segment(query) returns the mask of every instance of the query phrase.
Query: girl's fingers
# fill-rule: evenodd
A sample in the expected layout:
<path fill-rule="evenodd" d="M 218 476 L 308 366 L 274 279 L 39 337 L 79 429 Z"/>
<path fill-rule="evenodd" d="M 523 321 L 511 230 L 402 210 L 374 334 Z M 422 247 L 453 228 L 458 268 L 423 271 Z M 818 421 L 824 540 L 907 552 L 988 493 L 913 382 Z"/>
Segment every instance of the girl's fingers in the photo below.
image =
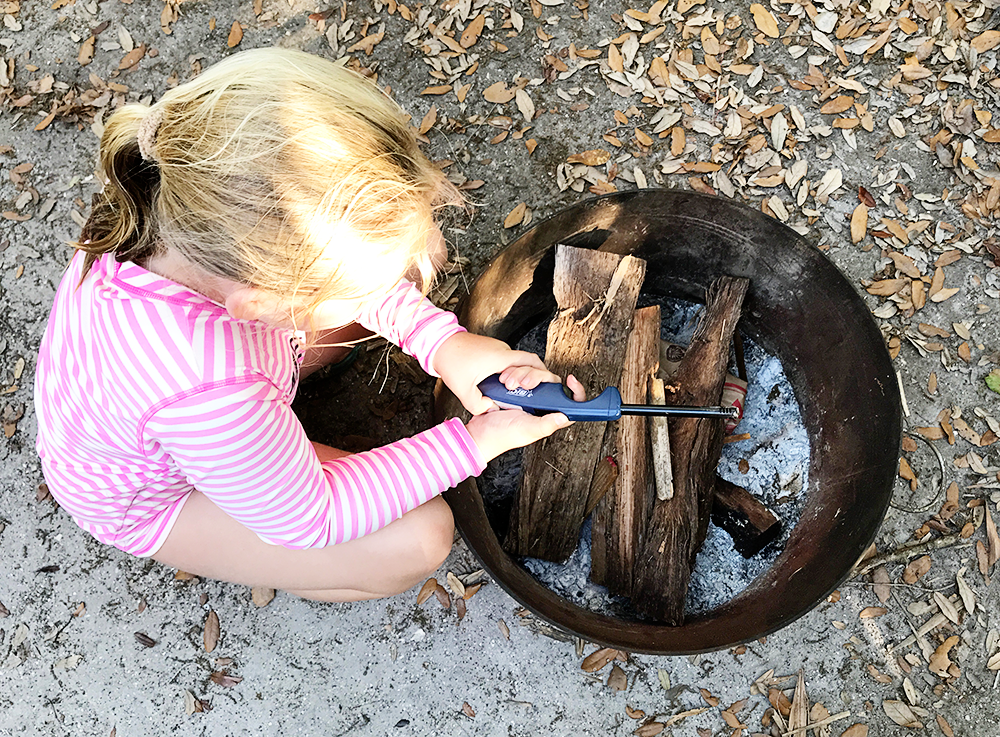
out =
<path fill-rule="evenodd" d="M 509 389 L 520 387 L 532 389 L 544 382 L 561 383 L 560 378 L 547 370 L 534 367 L 517 366 L 505 369 L 500 375 L 500 381 Z"/>

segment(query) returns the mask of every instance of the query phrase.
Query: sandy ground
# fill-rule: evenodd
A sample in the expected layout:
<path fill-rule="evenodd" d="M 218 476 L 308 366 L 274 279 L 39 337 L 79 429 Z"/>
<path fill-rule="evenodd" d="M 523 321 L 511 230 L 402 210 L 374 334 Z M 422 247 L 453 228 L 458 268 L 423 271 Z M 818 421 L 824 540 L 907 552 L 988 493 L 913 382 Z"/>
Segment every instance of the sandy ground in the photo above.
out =
<path fill-rule="evenodd" d="M 673 2 L 633 8 L 621 2 L 523 2 L 325 5 L 291 0 L 162 3 L 83 0 L 43 2 L 0 1 L 3 111 L 0 120 L 0 403 L 5 434 L 0 447 L 0 735 L 559 735 L 652 734 L 673 715 L 703 709 L 664 728 L 663 734 L 782 734 L 766 694 L 785 712 L 801 671 L 813 720 L 849 712 L 813 734 L 896 735 L 922 727 L 932 734 L 997 735 L 997 592 L 981 571 L 992 551 L 984 510 L 997 519 L 997 456 L 988 418 L 1000 417 L 1000 399 L 983 381 L 998 363 L 998 273 L 989 247 L 998 193 L 991 118 L 997 111 L 991 11 L 979 3 L 776 3 L 770 10 L 745 3 Z M 727 651 L 687 657 L 633 655 L 618 665 L 628 679 L 623 691 L 608 686 L 611 666 L 590 674 L 580 667 L 595 645 L 556 637 L 488 579 L 461 621 L 434 598 L 418 606 L 416 590 L 382 602 L 318 605 L 283 594 L 257 608 L 245 587 L 175 578 L 175 572 L 100 545 L 41 494 L 31 387 L 37 351 L 54 290 L 96 183 L 93 173 L 100 123 L 117 103 L 150 99 L 235 50 L 275 43 L 353 61 L 376 74 L 424 131 L 431 158 L 454 161 L 447 170 L 478 204 L 473 219 L 449 222 L 447 237 L 473 276 L 524 226 L 596 193 L 640 185 L 711 189 L 785 220 L 826 253 L 866 297 L 893 351 L 907 401 L 906 429 L 937 428 L 947 408 L 958 438 L 932 440 L 943 464 L 919 441 L 905 454 L 919 481 L 916 493 L 897 481 L 899 507 L 932 506 L 918 514 L 891 507 L 875 543 L 881 553 L 923 537 L 968 530 L 962 543 L 930 553 L 931 569 L 913 584 L 903 581 L 903 561 L 889 564 L 886 614 L 861 619 L 862 610 L 883 605 L 868 575 L 845 583 L 833 600 L 766 639 Z M 923 643 L 886 654 L 938 611 L 933 593 L 978 604 L 923 635 Z M 411 403 L 374 432 L 399 436 L 424 421 L 430 382 Z M 437 578 L 476 571 L 477 561 L 460 540 Z M 640 80 L 661 55 L 675 84 L 668 95 L 659 77 L 653 96 Z M 221 623 L 218 646 L 206 653 L 202 632 L 210 610 Z M 958 507 L 922 530 L 956 482 Z M 566 160 L 594 149 L 614 155 L 590 168 Z M 898 279 L 889 298 L 864 292 L 875 280 Z M 930 298 L 915 312 L 912 282 L 922 278 Z M 872 193 L 867 217 L 858 214 L 859 186 Z M 364 384 L 372 360 L 344 377 Z M 511 92 L 509 102 L 488 102 L 486 89 Z M 482 13 L 489 21 L 478 35 L 474 19 Z M 451 42 L 433 41 L 428 23 Z M 731 100 L 714 114 L 710 100 Z M 525 215 L 508 216 L 523 201 Z"/>

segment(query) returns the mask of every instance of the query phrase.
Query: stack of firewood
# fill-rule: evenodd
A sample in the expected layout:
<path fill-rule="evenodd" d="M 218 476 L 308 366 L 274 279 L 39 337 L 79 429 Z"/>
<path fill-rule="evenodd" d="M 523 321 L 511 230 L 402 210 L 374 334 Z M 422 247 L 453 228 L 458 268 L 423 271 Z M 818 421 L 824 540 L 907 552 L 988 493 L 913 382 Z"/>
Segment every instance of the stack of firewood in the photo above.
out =
<path fill-rule="evenodd" d="M 731 532 L 741 553 L 751 555 L 775 535 L 779 522 L 769 510 L 745 491 L 715 476 L 724 438 L 724 419 L 624 417 L 612 423 L 582 422 L 526 448 L 505 547 L 511 554 L 563 562 L 575 551 L 584 519 L 592 513 L 592 580 L 615 594 L 627 596 L 639 612 L 664 624 L 681 625 L 692 566 L 712 520 Z M 714 405 L 720 402 L 734 336 L 749 281 L 722 275 L 707 290 L 705 312 L 679 363 L 661 367 L 660 307 L 635 308 L 645 273 L 644 260 L 586 249 L 557 246 L 554 286 L 558 312 L 549 326 L 545 358 L 548 369 L 560 375 L 575 374 L 592 397 L 608 386 L 619 386 L 624 404 Z"/>

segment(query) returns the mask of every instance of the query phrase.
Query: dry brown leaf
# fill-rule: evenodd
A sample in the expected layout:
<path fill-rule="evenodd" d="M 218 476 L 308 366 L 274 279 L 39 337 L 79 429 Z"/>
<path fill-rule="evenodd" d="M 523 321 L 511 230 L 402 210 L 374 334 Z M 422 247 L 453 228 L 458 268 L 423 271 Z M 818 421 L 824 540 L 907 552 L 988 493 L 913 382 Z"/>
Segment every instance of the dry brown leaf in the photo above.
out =
<path fill-rule="evenodd" d="M 80 48 L 78 55 L 78 63 L 82 66 L 89 65 L 93 60 L 95 52 L 96 37 L 92 35 L 84 41 Z"/>
<path fill-rule="evenodd" d="M 624 71 L 624 63 L 622 55 L 615 44 L 611 43 L 608 50 L 608 65 L 612 71 L 622 74 Z"/>
<path fill-rule="evenodd" d="M 476 713 L 468 702 L 463 702 L 462 711 L 467 717 L 474 718 L 476 715 Z"/>
<path fill-rule="evenodd" d="M 930 296 L 931 301 L 937 303 L 945 301 L 959 292 L 960 288 L 944 288 Z"/>
<path fill-rule="evenodd" d="M 682 127 L 676 125 L 671 131 L 671 145 L 670 147 L 671 153 L 674 157 L 678 157 L 683 154 L 686 144 L 686 135 Z"/>
<path fill-rule="evenodd" d="M 699 688 L 699 691 L 702 697 L 709 705 L 713 707 L 717 707 L 720 703 L 720 699 L 716 697 L 708 690 L 704 688 Z"/>
<path fill-rule="evenodd" d="M 841 95 L 827 102 L 821 107 L 820 112 L 824 114 L 838 114 L 847 111 L 855 105 L 855 100 L 852 96 Z"/>
<path fill-rule="evenodd" d="M 774 38 L 779 38 L 779 28 L 776 19 L 769 10 L 759 3 L 750 4 L 750 10 L 753 15 L 755 25 L 760 32 L 769 37 Z"/>
<path fill-rule="evenodd" d="M 640 709 L 633 709 L 626 704 L 625 711 L 628 717 L 636 720 L 641 719 L 646 716 L 644 710 Z"/>
<path fill-rule="evenodd" d="M 450 609 L 451 603 L 451 597 L 447 590 L 439 584 L 435 587 L 434 594 L 444 609 Z"/>
<path fill-rule="evenodd" d="M 948 670 L 952 663 L 948 656 L 950 650 L 959 642 L 960 638 L 958 635 L 952 635 L 936 648 L 931 656 L 928 668 L 931 672 L 945 679 L 948 675 Z"/>
<path fill-rule="evenodd" d="M 892 250 L 889 255 L 893 261 L 896 269 L 912 279 L 919 279 L 921 275 L 912 258 L 904 254 Z"/>
<path fill-rule="evenodd" d="M 582 670 L 589 673 L 599 671 L 615 658 L 617 651 L 612 648 L 599 648 L 586 657 L 581 666 Z"/>
<path fill-rule="evenodd" d="M 873 282 L 867 289 L 868 293 L 878 296 L 889 296 L 895 294 L 900 291 L 903 287 L 909 283 L 907 279 L 887 279 Z"/>
<path fill-rule="evenodd" d="M 450 85 L 442 85 L 430 86 L 421 91 L 420 95 L 442 95 L 452 91 L 453 87 Z"/>
<path fill-rule="evenodd" d="M 613 690 L 618 691 L 623 691 L 627 689 L 628 681 L 627 676 L 622 668 L 615 663 L 613 666 L 606 685 Z"/>
<path fill-rule="evenodd" d="M 889 574 L 884 566 L 880 566 L 872 572 L 872 576 L 874 585 L 874 592 L 881 603 L 886 603 L 890 597 L 891 591 Z"/>
<path fill-rule="evenodd" d="M 957 608 L 949 599 L 936 590 L 932 595 L 933 600 L 938 606 L 942 614 L 955 624 L 960 624 L 960 616 Z"/>
<path fill-rule="evenodd" d="M 913 584 L 930 570 L 932 562 L 930 556 L 925 555 L 919 558 L 907 565 L 903 572 L 902 576 L 905 583 L 909 584 Z"/>
<path fill-rule="evenodd" d="M 768 692 L 768 700 L 778 713 L 785 717 L 789 715 L 791 707 L 791 703 L 782 691 L 776 688 L 770 688 Z"/>
<path fill-rule="evenodd" d="M 513 208 L 511 212 L 506 217 L 504 221 L 503 226 L 505 229 L 514 227 L 523 221 L 527 208 L 526 202 L 521 202 Z"/>
<path fill-rule="evenodd" d="M 256 586 L 251 588 L 251 597 L 253 602 L 256 607 L 261 608 L 268 605 L 275 598 L 275 589 L 267 587 Z"/>
<path fill-rule="evenodd" d="M 212 609 L 208 615 L 205 622 L 203 636 L 204 645 L 206 652 L 212 652 L 215 648 L 218 642 L 220 634 L 220 623 L 217 613 Z"/>
<path fill-rule="evenodd" d="M 530 124 L 535 115 L 535 107 L 533 102 L 527 92 L 522 89 L 515 90 L 515 102 L 519 110 L 522 114 L 526 122 Z"/>
<path fill-rule="evenodd" d="M 989 507 L 987 504 L 985 511 L 986 530 L 988 543 L 988 554 L 987 563 L 990 568 L 1000 560 L 1000 538 Z"/>
<path fill-rule="evenodd" d="M 873 606 L 871 607 L 867 607 L 860 612 L 859 617 L 861 619 L 865 619 L 876 618 L 884 615 L 888 612 L 887 608 L 879 606 Z"/>
<path fill-rule="evenodd" d="M 944 717 L 939 714 L 935 718 L 938 725 L 945 737 L 955 737 L 954 732 L 949 723 L 945 719 Z"/>
<path fill-rule="evenodd" d="M 359 41 L 352 45 L 347 49 L 348 53 L 353 53 L 361 51 L 367 55 L 371 55 L 376 45 L 382 41 L 385 33 L 378 33 L 369 35 L 364 37 Z"/>
<path fill-rule="evenodd" d="M 484 90 L 483 94 L 485 99 L 489 102 L 497 104 L 501 104 L 506 103 L 514 99 L 517 91 L 517 87 L 507 89 L 506 84 L 502 81 L 498 81 Z"/>
<path fill-rule="evenodd" d="M 868 214 L 869 210 L 868 206 L 863 203 L 859 203 L 852 213 L 850 227 L 852 243 L 857 243 L 864 239 L 867 232 Z"/>
<path fill-rule="evenodd" d="M 877 682 L 885 684 L 892 683 L 892 677 L 882 673 L 872 664 L 868 664 L 867 668 L 870 674 Z"/>
<path fill-rule="evenodd" d="M 35 126 L 34 130 L 39 131 L 43 130 L 49 126 L 54 119 L 56 114 L 56 110 L 54 108 L 46 117 Z"/>
<path fill-rule="evenodd" d="M 503 619 L 499 619 L 498 622 L 498 626 L 502 634 L 506 640 L 510 641 L 510 632 L 508 627 Z"/>
<path fill-rule="evenodd" d="M 467 601 L 471 599 L 478 591 L 482 587 L 482 583 L 477 583 L 470 586 L 465 587 L 465 591 L 462 598 Z"/>
<path fill-rule="evenodd" d="M 449 571 L 446 576 L 446 580 L 450 589 L 457 597 L 464 598 L 465 594 L 465 587 L 455 574 Z"/>
<path fill-rule="evenodd" d="M 903 456 L 899 460 L 899 476 L 909 482 L 911 490 L 916 490 L 918 483 L 917 477 L 916 476 L 907 460 Z"/>
<path fill-rule="evenodd" d="M 456 599 L 456 613 L 457 619 L 456 624 L 460 623 L 464 618 L 467 611 L 467 607 L 466 600 L 462 598 Z"/>
<path fill-rule="evenodd" d="M 868 737 L 869 729 L 868 725 L 860 723 L 857 723 L 847 728 L 842 734 L 841 737 Z"/>
<path fill-rule="evenodd" d="M 119 63 L 118 69 L 129 69 L 137 65 L 145 55 L 147 50 L 145 44 L 141 44 L 140 46 L 136 47 L 126 54 Z"/>
<path fill-rule="evenodd" d="M 431 108 L 428 111 L 423 118 L 417 131 L 422 135 L 426 134 L 433 127 L 437 120 L 437 109 L 436 104 L 432 104 Z"/>
<path fill-rule="evenodd" d="M 242 27 L 238 21 L 234 20 L 227 39 L 227 46 L 230 48 L 237 46 L 241 41 L 243 37 L 243 31 Z"/>
<path fill-rule="evenodd" d="M 218 671 L 214 671 L 210 676 L 210 680 L 219 685 L 228 688 L 233 687 L 241 682 L 244 678 L 237 676 L 232 676 L 222 669 Z"/>
<path fill-rule="evenodd" d="M 655 737 L 661 733 L 665 728 L 665 724 L 653 721 L 642 725 L 632 732 L 639 737 Z"/>
<path fill-rule="evenodd" d="M 419 592 L 417 598 L 417 604 L 421 605 L 427 601 L 434 593 L 438 585 L 438 581 L 432 577 L 425 582 Z"/>
<path fill-rule="evenodd" d="M 604 164 L 610 159 L 611 155 L 608 151 L 598 149 L 596 150 L 590 150 L 577 154 L 570 155 L 567 159 L 567 163 L 580 163 L 589 166 L 598 166 Z"/>
<path fill-rule="evenodd" d="M 988 30 L 969 41 L 970 45 L 980 54 L 997 47 L 1000 43 L 1000 31 L 992 30 Z"/>
<path fill-rule="evenodd" d="M 484 28 L 486 19 L 484 14 L 480 13 L 477 17 L 472 20 L 466 27 L 461 36 L 459 42 L 462 47 L 467 49 L 474 45 L 478 40 Z"/>
<path fill-rule="evenodd" d="M 885 700 L 883 703 L 883 709 L 888 717 L 901 726 L 913 728 L 923 728 L 923 724 L 919 722 L 909 707 L 905 702 L 896 700 Z"/>

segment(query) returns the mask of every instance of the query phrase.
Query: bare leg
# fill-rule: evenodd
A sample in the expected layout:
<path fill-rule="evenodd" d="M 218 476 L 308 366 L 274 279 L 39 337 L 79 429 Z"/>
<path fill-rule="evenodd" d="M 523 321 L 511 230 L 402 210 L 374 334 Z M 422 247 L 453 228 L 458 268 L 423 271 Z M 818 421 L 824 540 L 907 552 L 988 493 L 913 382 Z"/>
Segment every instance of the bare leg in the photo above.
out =
<path fill-rule="evenodd" d="M 294 550 L 268 544 L 227 515 L 200 492 L 194 491 L 188 499 L 166 541 L 153 558 L 166 565 L 200 576 L 252 586 L 265 586 L 288 591 L 304 598 L 326 601 L 350 601 L 385 597 L 408 590 L 438 568 L 449 553 L 454 537 L 454 525 L 450 507 L 439 497 L 425 503 L 384 528 L 354 541 L 319 549 Z M 318 444 L 317 453 L 323 459 L 347 454 Z"/>

